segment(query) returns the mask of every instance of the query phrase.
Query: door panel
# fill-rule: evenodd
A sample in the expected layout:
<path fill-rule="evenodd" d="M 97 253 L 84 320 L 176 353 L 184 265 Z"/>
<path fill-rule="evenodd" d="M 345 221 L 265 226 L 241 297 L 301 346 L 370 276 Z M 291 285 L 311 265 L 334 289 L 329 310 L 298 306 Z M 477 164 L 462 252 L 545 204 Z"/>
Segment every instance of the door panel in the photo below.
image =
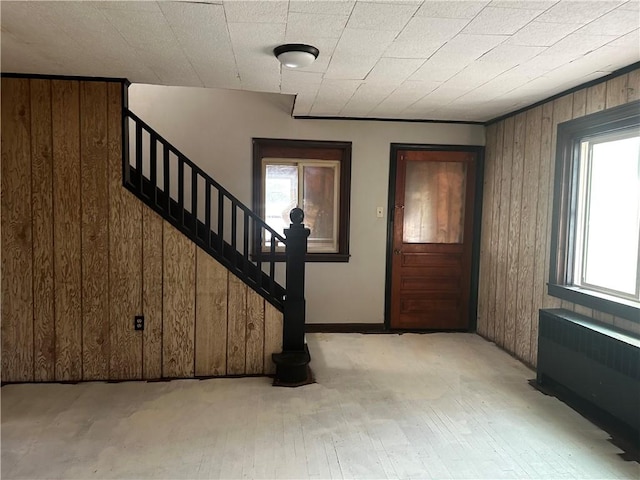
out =
<path fill-rule="evenodd" d="M 467 329 L 469 325 L 469 307 L 473 214 L 476 156 L 476 152 L 441 150 L 398 150 L 396 158 L 395 201 L 393 215 L 393 236 L 391 260 L 391 276 L 390 323 L 392 328 L 431 329 Z"/>

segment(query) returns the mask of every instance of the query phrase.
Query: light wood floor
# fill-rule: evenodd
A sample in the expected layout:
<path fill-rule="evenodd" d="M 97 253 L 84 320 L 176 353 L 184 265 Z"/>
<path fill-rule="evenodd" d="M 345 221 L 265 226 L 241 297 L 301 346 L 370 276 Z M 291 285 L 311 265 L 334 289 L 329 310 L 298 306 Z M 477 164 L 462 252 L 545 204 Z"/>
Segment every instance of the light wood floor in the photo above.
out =
<path fill-rule="evenodd" d="M 58 478 L 75 479 L 106 478 L 359 478 L 553 478 L 640 478 L 639 463 L 623 461 L 605 433 L 553 397 L 543 395 L 526 383 L 535 373 L 476 334 L 449 334 L 421 335 L 312 334 L 307 336 L 317 383 L 297 389 L 274 388 L 266 378 L 190 380 L 155 383 L 11 385 L 2 388 L 2 478 Z"/>

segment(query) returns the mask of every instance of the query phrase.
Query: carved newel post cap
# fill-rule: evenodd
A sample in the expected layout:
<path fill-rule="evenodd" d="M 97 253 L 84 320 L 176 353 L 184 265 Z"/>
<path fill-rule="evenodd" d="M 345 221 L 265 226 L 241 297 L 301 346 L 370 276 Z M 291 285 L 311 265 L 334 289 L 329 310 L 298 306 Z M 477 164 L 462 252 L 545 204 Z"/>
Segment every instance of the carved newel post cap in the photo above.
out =
<path fill-rule="evenodd" d="M 297 225 L 301 225 L 304 219 L 304 214 L 303 210 L 297 207 L 293 209 L 292 209 L 290 213 L 290 219 L 293 224 Z"/>

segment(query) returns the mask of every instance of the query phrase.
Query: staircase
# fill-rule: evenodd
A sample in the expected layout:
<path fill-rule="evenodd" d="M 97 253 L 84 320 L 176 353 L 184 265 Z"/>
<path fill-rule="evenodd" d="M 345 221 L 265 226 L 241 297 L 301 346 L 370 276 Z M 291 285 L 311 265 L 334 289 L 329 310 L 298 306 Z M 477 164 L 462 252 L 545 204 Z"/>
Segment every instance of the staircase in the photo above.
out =
<path fill-rule="evenodd" d="M 131 111 L 125 109 L 123 113 L 123 185 L 142 201 L 276 308 L 284 313 L 283 352 L 272 357 L 277 366 L 275 384 L 288 386 L 306 383 L 310 358 L 304 340 L 305 305 L 304 298 L 304 260 L 309 232 L 302 223 L 304 213 L 299 209 L 292 210 L 292 228 L 285 230 L 286 236 L 279 234 L 239 200 Z M 286 275 L 288 288 L 279 284 L 276 279 L 276 252 L 286 251 Z"/>

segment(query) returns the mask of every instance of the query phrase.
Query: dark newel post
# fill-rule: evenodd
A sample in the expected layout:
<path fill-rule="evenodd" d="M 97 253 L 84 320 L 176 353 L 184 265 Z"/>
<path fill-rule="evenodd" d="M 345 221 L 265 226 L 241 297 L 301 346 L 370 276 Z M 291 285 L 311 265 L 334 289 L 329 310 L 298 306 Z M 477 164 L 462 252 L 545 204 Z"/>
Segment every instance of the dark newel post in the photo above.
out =
<path fill-rule="evenodd" d="M 305 384 L 308 379 L 308 365 L 310 361 L 308 349 L 304 341 L 305 331 L 305 258 L 307 251 L 307 240 L 311 231 L 303 226 L 304 215 L 302 209 L 296 208 L 290 212 L 291 225 L 289 229 L 285 229 L 286 243 L 286 282 L 287 292 L 284 304 L 283 333 L 283 352 L 279 354 L 274 354 L 273 359 L 276 366 L 276 384 L 287 385 L 298 385 Z"/>

